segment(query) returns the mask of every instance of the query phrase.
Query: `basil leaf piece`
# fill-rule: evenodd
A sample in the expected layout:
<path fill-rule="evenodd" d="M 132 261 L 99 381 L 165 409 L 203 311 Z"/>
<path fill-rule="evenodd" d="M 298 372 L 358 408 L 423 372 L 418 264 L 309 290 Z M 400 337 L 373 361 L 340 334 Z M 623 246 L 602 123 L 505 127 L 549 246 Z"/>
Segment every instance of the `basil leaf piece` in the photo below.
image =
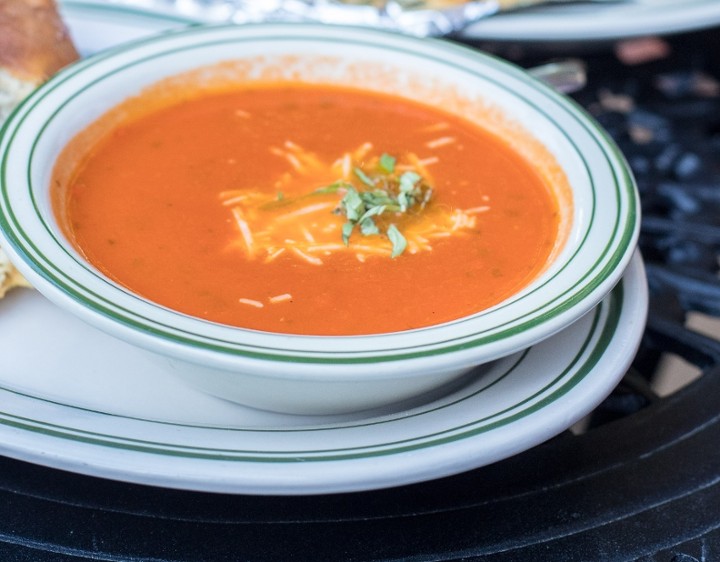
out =
<path fill-rule="evenodd" d="M 392 174 L 395 170 L 396 158 L 384 152 L 379 159 L 379 167 L 388 174 Z"/>
<path fill-rule="evenodd" d="M 400 211 L 405 213 L 410 205 L 409 199 L 407 193 L 403 192 L 400 192 L 397 199 L 400 207 Z"/>
<path fill-rule="evenodd" d="M 317 188 L 313 193 L 320 194 L 329 194 L 336 193 L 339 189 L 344 188 L 351 188 L 352 186 L 342 180 L 339 180 L 331 184 Z"/>
<path fill-rule="evenodd" d="M 394 258 L 402 254 L 406 248 L 407 244 L 407 241 L 394 224 L 392 224 L 388 227 L 387 234 L 392 244 L 392 250 L 391 257 Z"/>
<path fill-rule="evenodd" d="M 414 190 L 416 183 L 422 179 L 420 175 L 414 172 L 410 171 L 406 171 L 400 176 L 399 181 L 399 188 L 401 192 L 408 193 L 412 192 Z"/>
<path fill-rule="evenodd" d="M 370 187 L 375 189 L 376 185 L 375 182 L 361 169 L 358 166 L 353 169 L 355 175 L 364 183 Z"/>
<path fill-rule="evenodd" d="M 371 217 L 368 217 L 361 220 L 359 224 L 360 224 L 361 233 L 365 236 L 374 235 L 381 233 L 380 232 L 377 226 Z"/>
<path fill-rule="evenodd" d="M 349 246 L 349 239 L 351 235 L 354 228 L 354 222 L 345 222 L 342 227 L 342 239 L 345 246 Z"/>
<path fill-rule="evenodd" d="M 365 211 L 365 204 L 357 191 L 353 188 L 349 187 L 341 202 L 342 206 L 345 210 L 346 215 L 349 221 L 355 222 L 359 220 L 359 219 Z"/>
<path fill-rule="evenodd" d="M 381 214 L 385 211 L 386 207 L 385 205 L 378 205 L 371 208 L 365 212 L 359 220 L 361 222 L 371 217 L 376 216 Z"/>

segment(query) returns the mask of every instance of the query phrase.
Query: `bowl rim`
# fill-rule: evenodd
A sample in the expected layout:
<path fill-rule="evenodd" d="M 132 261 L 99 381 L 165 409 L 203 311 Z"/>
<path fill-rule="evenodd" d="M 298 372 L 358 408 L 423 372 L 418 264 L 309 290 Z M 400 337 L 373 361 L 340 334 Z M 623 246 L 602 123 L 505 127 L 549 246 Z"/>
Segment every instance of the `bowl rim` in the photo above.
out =
<path fill-rule="evenodd" d="M 497 57 L 442 40 L 413 37 L 359 27 L 289 23 L 262 23 L 243 25 L 200 25 L 167 32 L 112 48 L 69 66 L 32 93 L 13 113 L 0 131 L 0 240 L 19 268 L 46 296 L 100 328 L 129 341 L 175 357 L 231 369 L 241 366 L 266 374 L 276 372 L 278 363 L 293 365 L 293 372 L 315 377 L 321 375 L 319 370 L 340 365 L 351 370 L 374 364 L 373 376 L 385 376 L 390 368 L 395 374 L 398 361 L 410 361 L 425 371 L 489 361 L 547 338 L 594 307 L 617 283 L 631 258 L 639 232 L 639 199 L 635 183 L 624 157 L 606 132 L 576 103 L 539 82 L 521 69 Z M 107 65 L 104 77 L 116 71 L 112 65 L 156 49 L 165 54 L 183 44 L 190 48 L 224 37 L 224 41 L 267 40 L 274 32 L 287 40 L 353 42 L 366 45 L 382 44 L 389 49 L 402 49 L 416 56 L 430 56 L 442 64 L 453 64 L 488 81 L 482 70 L 496 72 L 512 83 L 526 85 L 537 99 L 527 99 L 515 91 L 515 95 L 553 122 L 552 111 L 558 111 L 581 127 L 603 156 L 621 205 L 616 220 L 614 237 L 606 246 L 615 246 L 610 255 L 603 255 L 599 270 L 586 272 L 572 292 L 556 296 L 550 308 L 547 302 L 502 325 L 484 331 L 427 343 L 372 349 L 382 339 L 423 332 L 443 333 L 442 327 L 455 326 L 496 311 L 498 307 L 449 323 L 403 332 L 362 336 L 308 336 L 269 333 L 218 325 L 174 311 L 148 301 L 94 273 L 100 282 L 95 288 L 83 286 L 44 256 L 15 214 L 7 176 L 10 148 L 35 108 L 49 101 L 60 87 Z M 144 317 L 141 309 L 161 309 L 170 317 L 208 328 L 203 337 Z M 25 170 L 35 212 L 41 214 L 29 176 L 33 155 L 31 151 Z M 137 309 L 120 311 L 116 303 L 116 297 L 135 299 Z M 68 243 L 58 239 L 44 221 L 46 232 L 69 258 Z M 248 340 L 274 340 L 274 345 L 248 344 Z M 519 300 L 514 297 L 498 305 L 500 309 Z M 32 145 L 34 150 L 47 122 Z M 540 108 L 539 100 L 550 104 Z M 52 115 L 62 109 L 59 103 Z"/>

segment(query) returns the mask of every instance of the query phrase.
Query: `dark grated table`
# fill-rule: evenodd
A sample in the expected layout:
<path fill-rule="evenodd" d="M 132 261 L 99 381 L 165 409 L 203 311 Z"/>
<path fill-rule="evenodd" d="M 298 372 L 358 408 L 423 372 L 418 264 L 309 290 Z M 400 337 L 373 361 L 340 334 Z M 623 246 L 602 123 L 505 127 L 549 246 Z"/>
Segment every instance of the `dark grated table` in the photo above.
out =
<path fill-rule="evenodd" d="M 643 204 L 641 247 L 647 266 L 651 295 L 649 324 L 634 364 L 614 393 L 594 412 L 583 431 L 569 431 L 542 445 L 500 463 L 442 480 L 375 492 L 292 498 L 218 495 L 158 489 L 81 476 L 0 458 L 0 558 L 3 562 L 112 561 L 342 561 L 441 560 L 535 561 L 637 560 L 679 562 L 720 560 L 720 342 L 715 336 L 687 327 L 689 319 L 720 316 L 720 284 L 717 277 L 720 237 L 720 28 L 668 38 L 669 54 L 635 66 L 621 63 L 610 49 L 581 53 L 588 65 L 589 85 L 575 97 L 614 137 L 636 174 Z M 669 355 L 692 366 L 694 380 L 675 392 L 660 391 L 659 374 Z M 513 56 L 526 67 L 545 61 L 546 56 Z"/>

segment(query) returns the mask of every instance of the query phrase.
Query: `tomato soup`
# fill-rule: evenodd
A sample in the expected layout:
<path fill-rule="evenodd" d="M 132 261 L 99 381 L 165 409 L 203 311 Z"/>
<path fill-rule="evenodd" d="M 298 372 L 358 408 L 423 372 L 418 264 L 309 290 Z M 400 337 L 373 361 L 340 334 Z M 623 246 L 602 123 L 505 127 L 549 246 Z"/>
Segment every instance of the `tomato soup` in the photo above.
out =
<path fill-rule="evenodd" d="M 393 96 L 332 86 L 267 84 L 205 93 L 118 123 L 74 164 L 71 174 L 57 175 L 56 211 L 76 248 L 102 273 L 143 297 L 180 312 L 219 323 L 263 331 L 317 335 L 357 335 L 408 330 L 451 321 L 496 305 L 528 285 L 545 267 L 558 242 L 559 204 L 548 181 L 507 143 L 474 124 L 440 110 Z"/>

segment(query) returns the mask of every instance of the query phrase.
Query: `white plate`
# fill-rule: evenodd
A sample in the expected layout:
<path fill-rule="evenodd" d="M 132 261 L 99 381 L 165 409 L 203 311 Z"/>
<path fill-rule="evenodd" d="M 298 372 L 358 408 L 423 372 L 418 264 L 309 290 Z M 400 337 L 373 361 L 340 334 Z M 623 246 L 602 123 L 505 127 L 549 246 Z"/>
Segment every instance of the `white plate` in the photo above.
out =
<path fill-rule="evenodd" d="M 162 12 L 128 6 L 118 5 L 102 0 L 58 0 L 63 18 L 79 51 L 86 56 L 121 43 L 148 36 L 167 30 L 180 28 L 202 22 L 200 18 L 178 15 L 168 12 Z"/>
<path fill-rule="evenodd" d="M 552 5 L 489 17 L 470 25 L 460 36 L 472 40 L 501 40 L 529 42 L 538 41 L 547 42 L 568 41 L 572 42 L 609 41 L 624 38 L 680 32 L 706 28 L 720 24 L 720 0 L 625 0 L 612 2 L 582 2 L 564 5 Z M 108 5 L 112 0 L 60 0 L 71 26 L 79 30 L 83 52 L 91 52 L 114 42 L 120 32 L 127 38 L 140 36 L 159 27 L 175 27 L 205 18 L 212 20 L 216 15 L 198 9 L 194 2 L 176 2 L 182 15 L 170 11 L 171 4 L 163 11 L 132 7 L 158 5 L 158 1 L 122 0 L 132 5 Z"/>
<path fill-rule="evenodd" d="M 615 2 L 581 2 L 574 4 L 548 6 L 490 17 L 469 26 L 462 35 L 468 39 L 528 41 L 575 41 L 579 42 L 606 41 L 624 38 L 681 32 L 710 27 L 720 23 L 720 0 L 626 0 Z"/>
<path fill-rule="evenodd" d="M 197 392 L 158 367 L 155 356 L 100 333 L 50 304 L 37 293 L 18 289 L 0 303 L 0 454 L 62 469 L 114 479 L 161 486 L 218 492 L 296 494 L 362 490 L 392 486 L 453 474 L 499 460 L 533 446 L 561 432 L 594 408 L 614 387 L 634 356 L 643 329 L 647 305 L 647 290 L 642 262 L 636 255 L 619 287 L 597 308 L 570 329 L 525 352 L 497 362 L 447 395 L 395 410 L 318 419 L 289 416 L 251 410 Z M 89 53 L 129 39 L 188 24 L 188 20 L 66 0 L 63 10 L 81 52 Z"/>
<path fill-rule="evenodd" d="M 301 494 L 364 490 L 393 486 L 454 474 L 500 460 L 549 439 L 585 416 L 613 389 L 635 355 L 644 327 L 647 308 L 646 280 L 641 259 L 636 254 L 619 286 L 594 310 L 570 328 L 536 346 L 496 362 L 475 373 L 450 393 L 391 410 L 327 418 L 298 417 L 257 411 L 212 398 L 183 385 L 157 365 L 155 356 L 98 332 L 55 307 L 34 292 L 17 290 L 0 303 L 0 454 L 40 464 L 113 479 L 176 488 L 232 493 L 269 494 Z"/>

